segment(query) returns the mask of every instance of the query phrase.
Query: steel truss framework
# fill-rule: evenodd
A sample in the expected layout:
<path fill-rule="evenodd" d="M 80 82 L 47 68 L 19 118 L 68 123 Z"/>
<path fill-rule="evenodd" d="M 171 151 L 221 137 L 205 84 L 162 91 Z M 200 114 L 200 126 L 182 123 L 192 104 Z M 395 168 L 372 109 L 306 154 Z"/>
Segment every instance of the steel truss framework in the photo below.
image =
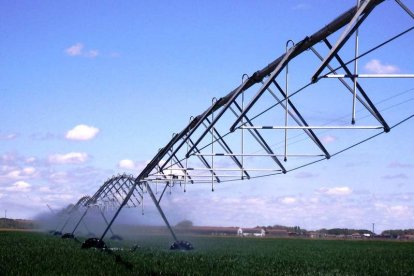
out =
<path fill-rule="evenodd" d="M 135 178 L 131 175 L 124 174 L 120 175 L 114 176 L 106 181 L 104 183 L 92 197 L 86 196 L 82 197 L 74 207 L 72 208 L 66 221 L 60 232 L 62 233 L 69 221 L 75 213 L 72 211 L 82 212 L 82 214 L 69 234 L 73 236 L 75 232 L 80 225 L 83 221 L 88 212 L 92 210 L 99 213 L 108 227 L 106 231 L 110 231 L 114 236 L 114 234 L 104 213 L 107 209 L 117 209 L 121 207 L 133 208 L 141 206 L 143 207 L 143 191 L 140 184 L 133 189 L 130 189 L 134 186 Z M 129 200 L 124 203 L 124 199 L 128 196 Z"/>
<path fill-rule="evenodd" d="M 68 224 L 76 213 L 80 211 L 83 207 L 85 207 L 90 200 L 90 196 L 83 196 L 72 206 L 70 208 L 66 214 L 66 218 L 61 226 L 59 222 L 54 232 L 55 233 L 63 233 Z M 86 225 L 86 224 L 83 223 L 83 225 L 89 233 L 89 230 Z"/>
<path fill-rule="evenodd" d="M 214 98 L 209 108 L 196 117 L 191 117 L 189 123 L 181 132 L 173 134 L 171 139 L 154 157 L 135 179 L 129 177 L 126 185 L 125 178 L 120 176 L 107 181 L 90 200 L 89 204 L 95 204 L 99 201 L 105 204 L 115 203 L 118 208 L 99 239 L 103 239 L 123 207 L 136 207 L 142 203 L 144 190 L 147 191 L 175 240 L 177 239 L 161 208 L 160 203 L 167 188 L 175 184 L 181 184 L 185 192 L 191 184 L 210 183 L 212 191 L 218 183 L 256 178 L 271 175 L 283 174 L 330 158 L 390 130 L 414 115 L 407 116 L 391 126 L 371 96 L 376 91 L 368 80 L 389 79 L 412 79 L 414 74 L 363 74 L 359 72 L 358 62 L 366 56 L 409 34 L 414 28 L 413 22 L 414 14 L 401 0 L 396 0 L 393 4 L 400 8 L 402 13 L 410 19 L 411 24 L 405 29 L 363 52 L 359 48 L 360 30 L 369 17 L 383 0 L 366 0 L 360 2 L 318 31 L 298 42 L 288 41 L 286 45 L 286 51 L 278 58 L 262 69 L 249 76 L 243 75 L 241 84 L 225 96 L 218 99 Z M 321 123 L 310 116 L 306 106 L 308 97 L 318 97 L 319 87 L 324 87 L 330 93 L 322 93 L 320 103 L 316 110 L 322 112 L 326 107 L 328 115 L 333 110 L 348 108 L 346 113 L 350 115 L 351 119 Z M 355 137 L 354 133 L 365 133 L 363 138 L 344 145 L 338 149 L 333 149 L 324 134 L 328 132 L 340 135 L 344 134 L 346 138 Z M 160 195 L 154 194 L 153 188 L 158 190 L 158 186 L 162 187 Z M 308 80 L 302 85 L 298 85 L 303 78 Z M 305 94 L 305 100 L 300 100 L 299 95 Z M 367 90 L 374 90 L 369 96 Z M 302 61 L 302 66 L 298 66 L 298 61 Z M 298 140 L 304 145 L 299 146 Z"/>

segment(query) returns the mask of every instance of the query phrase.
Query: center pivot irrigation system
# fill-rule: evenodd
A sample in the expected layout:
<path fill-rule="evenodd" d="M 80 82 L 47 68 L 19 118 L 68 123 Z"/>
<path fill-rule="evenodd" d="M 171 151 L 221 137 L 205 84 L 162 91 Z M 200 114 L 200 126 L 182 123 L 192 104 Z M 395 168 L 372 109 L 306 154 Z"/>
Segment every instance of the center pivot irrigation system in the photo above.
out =
<path fill-rule="evenodd" d="M 103 240 L 123 208 L 142 206 L 144 193 L 148 193 L 175 241 L 172 247 L 181 249 L 192 248 L 189 244 L 178 240 L 163 211 L 160 204 L 166 189 L 178 184 L 185 191 L 193 184 L 208 183 L 213 191 L 219 183 L 283 174 L 328 159 L 390 130 L 413 117 L 413 109 L 400 108 L 414 98 L 407 99 L 414 90 L 412 79 L 414 75 L 392 66 L 384 67 L 377 58 L 385 53 L 388 58 L 397 63 L 401 61 L 413 64 L 412 47 L 414 40 L 411 32 L 414 28 L 414 15 L 411 9 L 401 1 L 364 0 L 353 7 L 313 34 L 297 42 L 287 41 L 284 53 L 265 67 L 251 75 L 243 74 L 240 85 L 224 97 L 212 99 L 211 105 L 201 114 L 190 118 L 188 125 L 180 132 L 173 134 L 171 139 L 153 158 L 137 177 L 122 175 L 111 178 L 83 205 L 85 209 L 71 234 L 73 234 L 92 206 L 111 206 L 117 208 L 113 216 L 107 223 L 107 227 L 99 238 L 89 241 L 91 246 L 100 247 L 104 245 Z M 381 25 L 388 20 L 393 23 L 385 28 Z M 386 13 L 393 10 L 393 18 Z M 364 70 L 359 69 L 360 64 L 365 64 Z M 398 105 L 398 112 L 393 112 Z"/>

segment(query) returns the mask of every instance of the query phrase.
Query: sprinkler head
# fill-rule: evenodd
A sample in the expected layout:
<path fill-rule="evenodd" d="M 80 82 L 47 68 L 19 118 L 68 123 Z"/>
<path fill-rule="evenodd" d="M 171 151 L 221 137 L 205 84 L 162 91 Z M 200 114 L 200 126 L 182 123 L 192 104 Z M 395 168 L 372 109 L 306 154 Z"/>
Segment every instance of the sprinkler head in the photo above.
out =
<path fill-rule="evenodd" d="M 73 234 L 71 233 L 66 233 L 62 235 L 61 238 L 64 239 L 74 239 L 75 238 Z"/>
<path fill-rule="evenodd" d="M 178 250 L 182 251 L 193 250 L 194 248 L 191 243 L 187 241 L 184 241 L 180 240 L 182 241 L 176 241 L 170 246 L 170 250 Z"/>
<path fill-rule="evenodd" d="M 81 248 L 84 249 L 94 248 L 99 249 L 108 249 L 104 241 L 97 238 L 92 238 L 85 240 L 86 241 L 82 244 Z"/>

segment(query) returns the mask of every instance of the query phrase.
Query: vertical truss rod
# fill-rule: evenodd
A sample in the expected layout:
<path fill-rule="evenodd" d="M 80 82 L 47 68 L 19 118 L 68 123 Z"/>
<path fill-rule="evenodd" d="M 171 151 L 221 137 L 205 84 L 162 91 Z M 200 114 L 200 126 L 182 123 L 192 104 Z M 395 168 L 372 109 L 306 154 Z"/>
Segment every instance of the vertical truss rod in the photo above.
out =
<path fill-rule="evenodd" d="M 244 142 L 244 129 L 242 129 L 241 132 L 241 155 L 242 153 L 241 160 L 241 169 L 242 167 L 241 178 L 243 181 L 244 177 Z M 244 108 L 244 100 L 245 92 L 243 91 L 241 95 L 241 105 L 242 111 Z M 243 77 L 245 76 L 249 77 L 246 74 L 242 76 L 242 83 L 243 81 Z M 244 124 L 244 118 L 242 118 L 242 124 Z"/>
<path fill-rule="evenodd" d="M 289 98 L 288 103 L 289 105 L 293 111 L 292 113 L 289 109 L 289 114 L 299 126 L 304 126 L 309 127 L 309 126 L 307 122 Z M 322 143 L 312 129 L 304 129 L 305 132 L 310 138 L 320 149 L 324 153 L 326 158 L 328 159 L 330 158 L 330 154 L 323 145 Z M 287 98 L 288 95 L 287 95 L 276 81 L 273 81 L 274 84 L 283 97 Z M 283 103 L 274 93 L 269 87 L 268 90 L 273 97 L 280 103 L 282 107 L 286 109 L 286 108 Z"/>
<path fill-rule="evenodd" d="M 187 128 L 186 128 L 178 135 L 177 136 L 181 138 L 183 138 L 183 140 L 176 148 L 172 153 L 174 155 L 175 155 L 192 135 L 198 128 L 201 124 L 211 113 L 219 103 L 221 99 L 220 99 L 213 104 L 202 114 L 193 119 L 190 123 Z M 188 158 L 190 154 L 194 149 L 192 146 L 185 156 Z M 168 161 L 172 158 L 172 155 L 171 155 L 161 167 L 162 169 Z"/>
<path fill-rule="evenodd" d="M 197 156 L 204 165 L 206 167 L 211 170 L 215 177 L 218 183 L 222 182 L 219 179 L 216 174 L 206 159 L 201 155 L 197 155 Z M 196 153 L 201 153 L 199 149 L 196 147 L 194 147 L 194 144 L 191 138 L 188 138 L 188 142 L 189 142 L 191 147 L 192 145 L 195 149 Z"/>
<path fill-rule="evenodd" d="M 214 125 L 213 125 L 210 132 L 211 132 L 211 154 L 212 152 L 211 161 L 212 170 L 211 173 L 211 190 L 214 191 L 214 173 L 213 175 L 214 169 L 214 155 L 213 157 L 214 149 L 214 141 L 215 137 L 214 136 L 214 129 L 215 129 Z M 212 100 L 212 105 L 214 106 L 217 101 L 214 97 Z M 214 111 L 211 112 L 211 116 L 212 122 L 214 119 Z M 206 119 L 208 118 L 207 116 Z M 201 122 L 203 122 L 202 120 Z"/>
<path fill-rule="evenodd" d="M 196 146 L 195 149 L 196 153 L 200 153 L 197 156 L 204 165 L 205 166 L 209 169 L 212 169 L 212 167 L 204 157 L 205 156 L 202 156 L 200 151 Z M 176 159 L 174 164 L 176 164 L 180 163 L 182 168 L 184 168 L 181 163 L 178 159 L 175 154 L 171 153 L 167 153 L 169 156 L 167 160 L 173 160 L 174 156 Z M 194 144 L 190 137 L 185 137 L 187 138 L 182 138 L 193 147 Z M 216 175 L 214 171 L 215 170 L 211 170 L 217 181 L 219 183 L 221 182 L 219 178 Z M 158 165 L 159 169 L 157 170 L 162 173 L 161 169 L 165 169 Z M 167 169 L 170 168 L 172 169 L 172 165 L 168 167 L 167 168 Z M 165 164 L 167 161 L 164 163 Z"/>
<path fill-rule="evenodd" d="M 239 95 L 241 93 L 242 93 L 249 82 L 249 78 L 248 80 L 240 85 L 234 92 L 230 98 L 210 124 L 204 131 L 189 150 L 189 151 L 186 156 L 187 158 L 195 149 L 195 148 L 207 134 L 214 126 L 230 106 L 236 99 Z M 195 130 L 202 122 L 213 110 L 213 108 L 211 108 L 206 111 L 202 116 L 197 124 L 194 128 L 190 133 L 189 135 L 190 137 Z M 211 107 L 218 106 L 223 100 L 223 98 L 221 98 Z"/>
<path fill-rule="evenodd" d="M 286 127 L 284 131 L 284 160 L 286 163 L 287 159 L 287 148 L 288 144 L 287 142 L 288 136 L 288 132 L 287 125 L 288 127 L 289 103 L 288 105 L 289 99 L 289 88 L 288 84 L 289 70 L 289 63 L 287 60 L 285 68 L 285 99 L 286 103 L 285 108 L 285 127 Z M 288 46 L 290 42 L 293 44 L 292 48 L 293 46 L 294 48 L 294 43 L 292 40 L 288 40 L 286 44 L 286 53 L 288 53 Z M 275 79 L 272 80 L 275 82 Z"/>
<path fill-rule="evenodd" d="M 355 14 L 340 37 L 335 45 L 330 51 L 320 66 L 312 77 L 312 82 L 317 82 L 318 78 L 321 73 L 325 68 L 329 62 L 333 59 L 334 55 L 338 52 L 360 25 L 366 18 L 368 16 L 375 6 L 373 3 L 381 1 L 373 0 L 365 0 L 359 8 L 358 6 Z"/>
<path fill-rule="evenodd" d="M 357 88 L 358 80 L 359 79 L 355 78 L 353 80 L 353 90 L 352 109 L 352 115 L 351 124 L 354 125 L 355 125 L 356 109 L 356 102 Z M 357 59 L 359 47 L 359 32 L 358 28 L 356 28 L 355 33 L 355 44 L 354 59 L 355 57 L 354 64 L 354 75 L 357 75 L 358 73 L 358 59 Z M 360 0 L 356 0 L 358 9 L 360 6 Z"/>
<path fill-rule="evenodd" d="M 281 56 L 264 68 L 256 72 L 244 83 L 224 97 L 219 99 L 211 110 L 210 108 L 201 115 L 196 117 L 177 135 L 170 140 L 165 147 L 160 150 L 147 165 L 136 178 L 134 185 L 129 194 L 142 179 L 145 179 L 158 164 L 174 144 L 185 136 L 190 137 L 189 132 L 194 130 L 201 118 L 212 110 L 216 110 L 224 106 L 224 107 L 216 118 L 215 120 L 218 120 L 220 114 L 222 115 L 230 106 L 242 91 L 252 86 L 256 83 L 261 81 L 264 77 L 273 72 L 283 58 L 283 56 Z M 309 37 L 306 37 L 302 42 L 297 44 L 303 44 L 300 50 L 296 51 L 292 58 L 307 50 L 309 47 L 314 45 L 331 34 L 335 32 L 347 24 L 352 18 L 355 12 L 356 8 L 355 6 L 338 17 L 318 31 Z M 110 222 L 111 225 L 129 198 L 128 195 Z M 377 5 L 384 0 L 378 0 L 373 5 Z M 108 229 L 106 229 L 101 238 L 103 239 Z M 175 149 L 177 152 L 181 146 L 186 142 L 185 142 Z M 191 151 L 186 154 L 187 159 L 190 155 Z M 165 162 L 161 168 L 161 170 L 166 164 Z M 285 174 L 286 170 L 282 167 Z M 212 123 L 215 124 L 214 120 Z"/>
<path fill-rule="evenodd" d="M 356 97 L 359 102 L 380 122 L 381 122 L 377 115 L 365 101 L 357 94 Z M 351 87 L 350 87 L 346 81 L 342 78 L 338 78 L 338 79 L 349 91 L 351 94 L 353 91 Z M 313 48 L 315 47 L 311 47 L 312 52 L 322 61 L 323 61 L 323 57 Z M 327 66 L 330 71 L 334 74 L 337 74 L 336 70 L 330 65 L 328 64 Z M 360 92 L 362 88 L 362 87 L 358 84 L 357 87 Z M 345 63 L 343 66 L 346 67 Z"/>
<path fill-rule="evenodd" d="M 217 116 L 215 120 L 218 120 L 220 117 L 229 107 L 239 95 L 242 91 L 246 90 L 255 84 L 261 81 L 265 77 L 272 73 L 283 58 L 284 54 L 262 69 L 257 71 L 245 82 L 217 101 L 216 105 L 212 109 L 211 105 L 204 113 L 195 117 L 180 133 L 177 137 L 172 139 L 151 161 L 137 178 L 138 179 L 145 179 L 148 175 L 155 167 L 173 144 L 186 135 L 189 137 L 189 132 L 193 133 L 198 126 L 201 119 L 209 115 L 212 110 L 216 110 L 223 107 L 223 108 Z M 300 49 L 296 50 L 291 59 L 307 50 L 310 47 L 318 43 L 328 36 L 337 31 L 351 21 L 357 10 L 356 5 L 339 16 L 319 30 L 308 37 L 306 37 L 296 45 L 301 45 Z M 383 2 L 385 0 L 378 0 L 372 5 L 375 6 Z M 181 143 L 174 151 L 178 151 L 184 143 Z M 186 155 L 188 158 L 191 154 L 191 149 Z"/>
<path fill-rule="evenodd" d="M 167 144 L 164 148 L 161 148 L 154 158 L 151 161 L 144 169 L 141 173 L 137 178 L 141 179 L 145 179 L 149 175 L 152 170 L 158 166 L 160 171 L 162 171 L 168 163 L 174 154 L 175 155 L 177 153 L 190 137 L 193 132 L 198 128 L 199 119 L 204 116 L 205 113 L 213 107 L 212 105 L 207 111 L 190 121 L 188 125 L 178 134 L 172 137 L 172 138 Z M 159 165 L 160 161 L 168 154 L 171 149 L 180 139 L 184 140 L 173 150 L 171 154 L 162 165 Z M 187 153 L 187 159 L 188 157 L 188 151 Z"/>
<path fill-rule="evenodd" d="M 157 167 L 156 171 L 160 173 L 164 178 L 164 179 L 168 179 L 167 178 L 165 175 L 165 174 L 161 169 L 159 165 L 155 166 Z"/>
<path fill-rule="evenodd" d="M 190 179 L 190 182 L 193 183 L 193 181 L 190 175 L 185 168 L 186 168 L 188 167 L 184 167 L 182 163 L 177 157 L 175 154 L 173 157 L 173 159 L 176 165 L 177 163 L 179 167 L 185 172 L 186 178 Z"/>
<path fill-rule="evenodd" d="M 290 59 L 292 54 L 294 53 L 296 49 L 300 48 L 300 44 L 301 44 L 305 43 L 302 41 L 298 44 L 293 46 L 287 51 L 286 52 L 281 60 L 273 71 L 263 84 L 256 94 L 251 100 L 232 125 L 231 126 L 229 131 L 234 132 L 237 126 L 237 125 L 253 106 L 257 101 L 263 94 L 270 85 L 275 78 L 276 78 L 286 65 Z"/>
<path fill-rule="evenodd" d="M 188 175 L 186 171 L 185 177 L 184 188 L 184 192 L 186 192 L 187 179 L 187 175 Z M 189 146 L 188 141 L 185 142 L 186 146 L 186 154 L 188 154 Z M 185 158 L 185 168 L 188 168 L 188 159 L 190 158 Z M 191 122 L 192 119 L 191 118 L 193 118 L 191 115 L 190 119 Z M 187 135 L 186 137 L 188 138 L 189 136 Z M 193 181 L 192 183 L 194 183 Z"/>
<path fill-rule="evenodd" d="M 198 140 L 199 142 L 206 135 L 214 123 L 217 122 L 217 117 L 220 116 L 224 113 L 225 109 L 227 109 L 227 104 L 221 111 L 218 116 L 213 120 L 209 126 L 200 137 Z M 257 130 L 256 129 L 256 134 L 260 137 L 265 149 L 270 153 L 273 154 L 272 150 L 270 148 L 261 136 Z M 230 107 L 231 103 L 234 103 L 239 110 L 240 113 L 242 113 L 242 110 L 234 98 L 233 102 L 229 102 L 229 106 L 232 111 L 235 115 L 236 117 L 240 116 Z M 272 156 L 272 159 L 276 162 L 283 172 L 284 173 L 286 173 L 286 170 L 276 156 Z M 243 117 L 247 119 L 248 123 L 251 125 L 253 125 L 246 115 L 244 113 Z M 196 148 L 196 143 L 191 143 L 193 144 L 192 148 Z"/>
<path fill-rule="evenodd" d="M 377 109 L 362 87 L 357 82 L 357 87 L 359 91 L 371 109 L 367 109 L 373 111 L 375 115 L 374 116 L 383 126 L 384 128 L 384 132 L 388 133 L 390 130 L 390 128 L 385 120 Z M 340 64 L 347 74 L 351 74 L 351 72 L 339 55 L 335 54 L 335 58 Z M 328 40 L 329 39 L 324 39 L 324 43 L 326 44 L 328 48 L 332 49 L 332 46 Z"/>
<path fill-rule="evenodd" d="M 262 147 L 268 154 L 272 154 L 270 156 L 274 161 L 281 169 L 284 174 L 287 172 L 286 170 L 274 153 L 270 146 L 269 146 L 263 137 L 262 137 L 257 129 L 247 129 L 254 138 Z M 253 126 L 253 124 L 246 114 L 244 117 L 246 121 L 249 126 Z M 238 111 L 241 113 L 242 109 L 236 101 L 235 105 Z M 237 112 L 232 108 L 230 109 L 237 118 L 239 116 Z"/>
<path fill-rule="evenodd" d="M 171 141 L 167 144 L 167 146 L 161 149 L 160 150 L 157 155 L 153 158 L 152 162 L 154 162 L 158 161 L 158 162 L 154 167 L 153 169 L 157 167 L 159 172 L 162 172 L 168 163 L 177 153 L 181 148 L 190 138 L 191 127 L 196 120 L 197 119 L 193 119 L 185 129 L 180 133 L 174 136 Z M 150 165 L 151 163 L 147 166 L 148 171 L 146 176 L 144 174 L 143 179 L 145 179 L 152 170 Z M 182 139 L 182 141 L 175 149 L 171 150 L 173 146 L 177 143 L 179 139 Z M 163 159 L 161 158 L 167 156 L 168 154 L 168 156 L 164 163 L 160 165 L 158 163 Z M 188 155 L 188 150 L 187 153 Z"/>
<path fill-rule="evenodd" d="M 215 137 L 216 136 L 219 138 L 214 137 L 216 140 L 224 150 L 225 152 L 229 154 L 233 154 L 233 152 L 219 132 L 214 128 Z M 232 160 L 233 160 L 238 167 L 243 170 L 243 166 L 242 164 L 236 156 L 232 155 L 230 155 Z M 249 180 L 250 179 L 250 175 L 246 172 L 243 172 L 246 176 Z M 210 119 L 209 121 L 207 117 L 207 123 L 211 124 Z M 203 124 L 206 128 L 208 127 L 204 122 Z"/>
<path fill-rule="evenodd" d="M 161 194 L 158 200 L 157 200 L 158 202 L 159 204 L 169 184 L 169 181 L 167 181 L 167 177 L 164 172 L 159 170 L 161 168 L 159 167 L 161 166 L 157 165 L 159 173 L 163 176 L 166 181 L 166 183 L 162 192 L 161 193 Z M 156 183 L 156 187 L 157 189 L 157 184 L 159 183 Z M 157 191 L 156 192 L 157 194 Z"/>

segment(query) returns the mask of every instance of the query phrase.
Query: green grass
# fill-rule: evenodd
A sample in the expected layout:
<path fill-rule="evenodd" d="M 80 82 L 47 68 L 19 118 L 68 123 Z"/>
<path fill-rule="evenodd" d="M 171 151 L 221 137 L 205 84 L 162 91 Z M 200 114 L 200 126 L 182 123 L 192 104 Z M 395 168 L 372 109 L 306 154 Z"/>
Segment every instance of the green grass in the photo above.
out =
<path fill-rule="evenodd" d="M 168 248 L 170 237 L 149 237 L 135 241 L 141 246 L 136 252 L 119 251 L 114 254 L 109 254 L 93 250 L 80 250 L 80 244 L 72 240 L 61 240 L 60 238 L 38 233 L 0 232 L 0 275 L 167 275 L 414 275 L 414 242 L 376 241 L 318 240 L 220 237 L 189 237 L 196 249 L 189 252 L 172 252 Z M 132 265 L 132 269 L 116 261 L 115 255 L 119 255 L 123 261 Z M 132 246 L 127 242 L 111 243 L 112 246 Z"/>

